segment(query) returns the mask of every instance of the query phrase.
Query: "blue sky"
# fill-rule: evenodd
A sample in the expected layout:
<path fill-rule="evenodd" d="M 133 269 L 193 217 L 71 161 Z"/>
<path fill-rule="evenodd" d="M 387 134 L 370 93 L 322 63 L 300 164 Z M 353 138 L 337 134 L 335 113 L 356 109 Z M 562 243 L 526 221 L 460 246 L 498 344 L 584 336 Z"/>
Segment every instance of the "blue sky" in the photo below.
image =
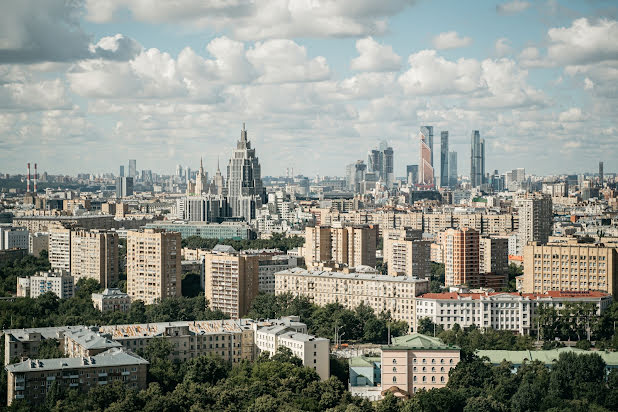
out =
<path fill-rule="evenodd" d="M 177 0 L 87 0 L 68 3 L 61 1 L 27 0 L 4 5 L 0 23 L 0 172 L 21 172 L 29 160 L 50 173 L 114 172 L 130 158 L 137 158 L 138 168 L 172 174 L 176 164 L 197 168 L 201 155 L 212 174 L 219 156 L 225 165 L 245 120 L 265 174 L 283 174 L 288 167 L 307 175 L 342 175 L 346 164 L 365 157 L 368 150 L 386 138 L 394 148 L 396 175 L 404 175 L 405 165 L 418 163 L 418 130 L 421 125 L 433 125 L 436 132 L 450 130 L 450 149 L 458 152 L 459 175 L 469 173 L 469 134 L 476 128 L 487 141 L 487 169 L 503 171 L 520 166 L 538 174 L 592 171 L 602 159 L 608 172 L 617 171 L 618 24 L 615 1 L 515 1 L 313 0 Z"/>

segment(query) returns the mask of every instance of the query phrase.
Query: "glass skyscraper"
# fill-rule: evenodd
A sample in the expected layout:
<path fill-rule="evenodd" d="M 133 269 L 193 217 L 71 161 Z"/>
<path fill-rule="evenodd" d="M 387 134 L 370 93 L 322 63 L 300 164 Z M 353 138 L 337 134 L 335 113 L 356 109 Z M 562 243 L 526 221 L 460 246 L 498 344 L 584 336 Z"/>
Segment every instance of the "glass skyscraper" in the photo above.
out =
<path fill-rule="evenodd" d="M 480 138 L 480 134 L 478 130 L 472 131 L 471 140 L 471 156 L 470 179 L 472 187 L 477 187 L 485 183 L 485 140 Z"/>
<path fill-rule="evenodd" d="M 449 177 L 448 179 L 449 170 L 448 166 L 449 162 L 448 131 L 441 131 L 441 153 L 440 176 L 440 187 L 449 187 Z"/>

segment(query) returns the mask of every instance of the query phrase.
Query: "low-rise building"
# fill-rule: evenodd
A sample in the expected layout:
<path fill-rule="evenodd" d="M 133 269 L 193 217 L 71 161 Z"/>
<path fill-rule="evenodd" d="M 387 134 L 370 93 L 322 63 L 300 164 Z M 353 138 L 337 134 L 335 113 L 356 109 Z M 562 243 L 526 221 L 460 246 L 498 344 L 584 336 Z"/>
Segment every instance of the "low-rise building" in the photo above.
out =
<path fill-rule="evenodd" d="M 348 389 L 352 395 L 366 398 L 371 401 L 376 401 L 382 399 L 381 390 L 381 357 L 359 356 L 361 357 L 354 357 L 349 359 L 349 382 Z"/>
<path fill-rule="evenodd" d="M 17 249 L 28 249 L 29 243 L 29 233 L 27 229 L 23 227 L 15 227 L 3 225 L 0 225 L 0 250 Z"/>
<path fill-rule="evenodd" d="M 106 288 L 102 293 L 93 293 L 91 297 L 94 305 L 99 311 L 104 312 L 113 311 L 128 312 L 130 308 L 131 302 L 129 295 L 116 288 Z"/>
<path fill-rule="evenodd" d="M 381 375 L 382 393 L 391 392 L 396 396 L 407 398 L 421 389 L 427 390 L 445 387 L 449 378 L 449 371 L 455 367 L 460 362 L 460 347 L 445 344 L 439 339 L 416 333 L 404 336 L 395 337 L 390 345 L 382 346 L 381 367 Z"/>
<path fill-rule="evenodd" d="M 536 329 L 533 319 L 540 304 L 558 309 L 564 308 L 567 303 L 592 303 L 596 305 L 598 315 L 602 314 L 612 301 L 612 295 L 600 292 L 590 292 L 586 293 L 553 291 L 542 294 L 502 293 L 459 293 L 455 292 L 441 293 L 427 293 L 416 298 L 416 310 L 417 322 L 424 318 L 429 318 L 434 324 L 442 326 L 445 330 L 452 329 L 456 323 L 462 328 L 472 326 L 482 329 L 508 330 L 525 335 Z"/>
<path fill-rule="evenodd" d="M 63 337 L 64 341 L 63 346 L 65 355 L 69 357 L 90 357 L 106 351 L 112 348 L 117 348 L 123 345 L 110 339 L 109 335 L 104 335 L 100 334 L 97 327 L 89 328 L 83 327 L 69 329 L 65 331 Z"/>
<path fill-rule="evenodd" d="M 147 361 L 133 353 L 115 348 L 91 357 L 63 358 L 36 360 L 38 359 L 29 359 L 22 362 L 6 366 L 8 386 L 7 401 L 9 406 L 16 400 L 23 399 L 34 405 L 39 404 L 45 401 L 47 393 L 54 383 L 64 389 L 75 389 L 81 392 L 87 392 L 92 388 L 120 381 L 130 389 L 139 390 L 145 389 L 147 384 Z"/>
<path fill-rule="evenodd" d="M 284 270 L 297 267 L 298 258 L 287 255 L 263 255 L 259 257 L 259 271 L 258 275 L 259 283 L 259 292 L 274 294 L 275 292 L 275 273 Z"/>
<path fill-rule="evenodd" d="M 73 297 L 74 293 L 74 278 L 66 271 L 60 270 L 46 272 L 42 271 L 30 277 L 21 277 L 17 278 L 17 297 L 27 297 L 36 298 L 45 293 L 50 291 L 54 293 L 61 299 Z"/>
<path fill-rule="evenodd" d="M 163 221 L 163 222 L 150 223 L 145 226 L 147 228 L 155 228 L 164 229 L 170 232 L 179 232 L 183 239 L 192 236 L 197 236 L 210 239 L 235 239 L 239 240 L 246 239 L 255 239 L 255 234 L 247 223 L 241 222 L 208 223 L 208 222 Z"/>
<path fill-rule="evenodd" d="M 299 267 L 275 273 L 275 295 L 290 293 L 294 296 L 306 296 L 314 303 L 321 306 L 331 303 L 338 303 L 349 309 L 353 309 L 362 303 L 372 307 L 376 313 L 389 311 L 393 319 L 407 322 L 411 327 L 415 327 L 416 319 L 414 297 L 429 291 L 429 281 L 425 279 L 419 279 L 403 276 L 394 276 L 381 275 L 367 268 L 365 272 L 347 273 L 331 271 L 309 271 Z"/>

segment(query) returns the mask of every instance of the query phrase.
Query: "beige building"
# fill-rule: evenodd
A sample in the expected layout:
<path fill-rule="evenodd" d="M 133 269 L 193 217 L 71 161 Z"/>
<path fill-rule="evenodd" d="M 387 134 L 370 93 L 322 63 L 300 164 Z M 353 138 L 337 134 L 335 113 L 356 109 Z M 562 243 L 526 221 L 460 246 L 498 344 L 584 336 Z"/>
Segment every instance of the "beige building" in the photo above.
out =
<path fill-rule="evenodd" d="M 378 229 L 376 225 L 356 225 L 348 226 L 337 223 L 333 226 L 327 226 L 307 227 L 305 233 L 305 261 L 308 267 L 311 268 L 330 263 L 352 267 L 363 265 L 375 267 L 376 263 L 376 250 L 378 234 Z"/>
<path fill-rule="evenodd" d="M 574 291 L 602 291 L 618 297 L 618 255 L 616 249 L 599 245 L 583 244 L 549 245 L 543 246 L 536 243 L 532 243 L 524 247 L 524 268 L 523 293 L 540 293 L 563 290 Z"/>
<path fill-rule="evenodd" d="M 36 298 L 45 293 L 52 292 L 61 299 L 70 298 L 74 296 L 74 278 L 66 271 L 57 269 L 48 272 L 42 271 L 30 277 L 17 277 L 17 297 L 27 297 Z"/>
<path fill-rule="evenodd" d="M 543 244 L 548 242 L 549 237 L 552 233 L 553 225 L 553 220 L 552 197 L 547 195 L 537 193 L 535 194 L 526 194 L 526 197 L 516 199 L 516 204 L 518 207 L 519 218 L 518 245 L 519 254 L 523 254 L 523 248 L 530 242 L 539 242 Z"/>
<path fill-rule="evenodd" d="M 404 229 L 393 229 L 385 230 L 383 240 L 384 261 L 387 262 L 388 276 L 407 276 L 421 278 L 425 278 L 430 276 L 430 242 L 421 240 L 422 231 L 406 228 Z"/>
<path fill-rule="evenodd" d="M 453 286 L 466 285 L 472 288 L 478 287 L 480 283 L 479 274 L 479 232 L 470 228 L 462 229 L 450 229 L 446 230 L 443 240 L 445 271 L 445 287 Z"/>
<path fill-rule="evenodd" d="M 94 279 L 106 288 L 116 285 L 118 281 L 119 266 L 118 255 L 118 234 L 114 232 L 102 230 L 76 230 L 71 233 L 71 262 L 70 271 L 76 282 L 83 278 L 90 278 Z"/>
<path fill-rule="evenodd" d="M 33 255 L 38 257 L 43 249 L 44 250 L 49 251 L 49 233 L 38 232 L 36 233 L 29 233 L 29 254 Z"/>
<path fill-rule="evenodd" d="M 210 253 L 204 255 L 205 297 L 209 303 L 209 307 L 213 310 L 220 310 L 234 319 L 244 316 L 248 311 L 252 301 L 259 291 L 259 257 L 255 255 L 246 255 L 238 253 L 230 246 L 226 252 L 226 248 L 218 246 Z"/>
<path fill-rule="evenodd" d="M 160 229 L 145 229 L 141 231 L 127 231 L 127 292 L 132 300 L 140 300 L 149 305 L 168 297 L 181 296 L 181 235 L 176 232 L 166 232 Z"/>
<path fill-rule="evenodd" d="M 364 273 L 347 273 L 328 271 L 310 271 L 298 268 L 288 270 L 275 273 L 275 295 L 290 293 L 295 296 L 306 296 L 314 303 L 321 306 L 331 303 L 339 303 L 351 310 L 363 303 L 373 308 L 376 313 L 391 311 L 392 319 L 406 321 L 411 327 L 415 327 L 416 318 L 415 313 L 414 297 L 429 291 L 429 281 L 402 276 L 395 277 L 377 274 L 376 272 Z"/>
<path fill-rule="evenodd" d="M 422 389 L 427 390 L 445 387 L 448 382 L 449 371 L 457 366 L 460 360 L 460 347 L 445 344 L 439 339 L 416 333 L 404 336 L 394 337 L 391 345 L 382 346 L 381 367 L 381 375 L 382 395 L 389 391 L 396 396 L 407 398 Z"/>
<path fill-rule="evenodd" d="M 29 359 L 22 362 L 6 366 L 8 385 L 7 404 L 11 405 L 13 401 L 22 399 L 31 404 L 36 405 L 44 402 L 47 394 L 54 382 L 64 389 L 71 389 L 86 392 L 93 388 L 119 381 L 130 389 L 137 390 L 147 389 L 147 361 L 133 353 L 115 348 L 91 357 L 45 359 L 41 360 Z"/>

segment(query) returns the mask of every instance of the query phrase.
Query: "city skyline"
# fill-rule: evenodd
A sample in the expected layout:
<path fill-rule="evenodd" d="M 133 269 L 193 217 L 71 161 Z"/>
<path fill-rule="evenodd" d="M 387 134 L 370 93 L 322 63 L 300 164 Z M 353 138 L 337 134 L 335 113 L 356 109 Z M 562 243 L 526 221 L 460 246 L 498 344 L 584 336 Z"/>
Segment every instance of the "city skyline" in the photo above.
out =
<path fill-rule="evenodd" d="M 118 172 L 118 164 L 136 158 L 140 168 L 172 173 L 178 163 L 196 169 L 201 154 L 207 171 L 214 172 L 217 158 L 225 159 L 234 148 L 240 122 L 247 121 L 255 146 L 260 148 L 263 175 L 279 175 L 288 167 L 306 175 L 342 175 L 345 165 L 363 158 L 376 141 L 387 140 L 397 154 L 394 176 L 404 176 L 406 165 L 418 162 L 417 129 L 426 124 L 449 132 L 449 150 L 459 153 L 461 174 L 466 174 L 470 132 L 477 129 L 486 140 L 486 171 L 523 168 L 534 174 L 575 173 L 595 170 L 599 161 L 604 161 L 606 173 L 616 172 L 616 96 L 617 12 L 613 2 L 564 2 L 486 1 L 467 6 L 454 2 L 431 2 L 398 0 L 357 4 L 313 2 L 313 10 L 294 0 L 289 0 L 258 9 L 248 5 L 242 13 L 229 5 L 210 6 L 191 1 L 145 8 L 140 1 L 79 2 L 47 2 L 33 0 L 7 5 L 0 28 L 0 156 L 1 172 L 23 173 L 25 163 L 36 161 L 47 173 Z M 436 19 L 444 7 L 452 11 L 451 15 Z"/>

